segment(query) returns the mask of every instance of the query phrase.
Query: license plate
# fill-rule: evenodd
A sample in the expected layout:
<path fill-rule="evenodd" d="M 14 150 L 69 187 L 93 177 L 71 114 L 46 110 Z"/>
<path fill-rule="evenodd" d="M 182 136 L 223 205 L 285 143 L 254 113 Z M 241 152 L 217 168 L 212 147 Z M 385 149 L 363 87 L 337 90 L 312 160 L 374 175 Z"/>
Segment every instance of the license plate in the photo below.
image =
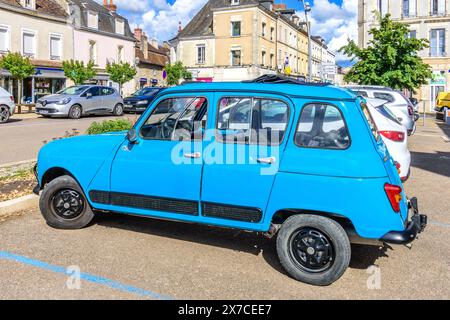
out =
<path fill-rule="evenodd" d="M 49 113 L 48 110 L 40 110 L 39 113 L 42 114 L 48 114 Z"/>

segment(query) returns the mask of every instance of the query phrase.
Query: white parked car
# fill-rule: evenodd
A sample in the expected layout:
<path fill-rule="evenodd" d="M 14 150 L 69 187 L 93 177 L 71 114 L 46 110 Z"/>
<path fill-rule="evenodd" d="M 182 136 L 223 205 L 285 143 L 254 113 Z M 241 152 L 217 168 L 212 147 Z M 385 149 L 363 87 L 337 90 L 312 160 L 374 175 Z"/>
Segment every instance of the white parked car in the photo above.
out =
<path fill-rule="evenodd" d="M 8 92 L 4 89 L 0 87 L 0 123 L 4 123 L 8 121 L 11 115 L 13 115 L 15 110 L 15 105 L 13 96 Z"/>
<path fill-rule="evenodd" d="M 369 110 L 377 127 L 377 129 L 389 152 L 393 158 L 399 165 L 400 176 L 402 181 L 406 181 L 408 179 L 410 171 L 411 156 L 408 148 L 407 141 L 408 133 L 406 128 L 401 123 L 393 113 L 386 105 L 387 101 L 379 99 L 374 99 L 366 98 Z"/>

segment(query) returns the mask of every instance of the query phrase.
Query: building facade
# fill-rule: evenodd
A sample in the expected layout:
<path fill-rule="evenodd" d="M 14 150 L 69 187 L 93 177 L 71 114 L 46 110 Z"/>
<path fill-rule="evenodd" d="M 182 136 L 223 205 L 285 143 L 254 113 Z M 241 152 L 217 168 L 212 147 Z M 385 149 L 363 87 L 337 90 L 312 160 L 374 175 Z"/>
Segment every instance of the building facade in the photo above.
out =
<path fill-rule="evenodd" d="M 418 53 L 423 61 L 431 66 L 434 75 L 428 84 L 421 87 L 416 96 L 419 100 L 425 102 L 425 108 L 427 112 L 433 112 L 436 102 L 436 98 L 440 91 L 450 91 L 450 51 L 447 49 L 450 48 L 450 0 L 405 0 L 401 1 L 393 0 L 360 0 L 358 9 L 359 15 L 358 21 L 359 31 L 359 46 L 366 47 L 371 39 L 368 31 L 373 27 L 377 26 L 377 22 L 373 12 L 375 11 L 379 12 L 383 15 L 389 13 L 395 21 L 407 24 L 410 29 L 409 37 L 423 38 L 429 40 L 430 47 Z"/>
<path fill-rule="evenodd" d="M 163 75 L 165 65 L 170 62 L 169 61 L 170 48 L 160 45 L 156 39 L 149 40 L 141 28 L 134 28 L 134 36 L 136 40 L 135 47 L 136 67 L 137 73 L 133 81 L 135 91 L 136 90 L 149 86 L 166 86 L 166 80 Z"/>
<path fill-rule="evenodd" d="M 130 29 L 128 20 L 118 14 L 112 0 L 109 3 L 105 0 L 102 6 L 93 0 L 67 0 L 69 7 L 70 17 L 73 27 L 73 41 L 76 45 L 74 49 L 74 59 L 87 63 L 93 61 L 98 74 L 92 81 L 98 84 L 112 86 L 118 88 L 117 84 L 112 82 L 105 70 L 107 63 L 120 62 L 127 62 L 135 66 L 135 41 L 134 36 Z M 123 95 L 131 94 L 135 88 L 134 83 L 131 81 L 123 85 Z"/>
<path fill-rule="evenodd" d="M 295 14 L 294 10 L 287 9 L 285 5 L 275 5 L 273 0 L 209 0 L 195 17 L 170 41 L 171 47 L 171 61 L 182 61 L 192 73 L 195 81 L 238 81 L 255 78 L 261 75 L 281 73 L 300 78 L 306 78 L 308 66 L 308 39 L 305 26 Z"/>
<path fill-rule="evenodd" d="M 72 29 L 69 23 L 68 7 L 66 2 L 61 0 L 0 0 L 0 56 L 9 52 L 18 52 L 30 58 L 31 63 L 35 66 L 36 72 L 32 77 L 24 79 L 23 86 L 19 86 L 16 80 L 13 79 L 7 70 L 0 70 L 0 85 L 12 94 L 17 100 L 20 87 L 22 100 L 16 103 L 33 103 L 41 96 L 57 92 L 67 84 L 62 67 L 62 60 L 73 59 L 73 44 Z"/>

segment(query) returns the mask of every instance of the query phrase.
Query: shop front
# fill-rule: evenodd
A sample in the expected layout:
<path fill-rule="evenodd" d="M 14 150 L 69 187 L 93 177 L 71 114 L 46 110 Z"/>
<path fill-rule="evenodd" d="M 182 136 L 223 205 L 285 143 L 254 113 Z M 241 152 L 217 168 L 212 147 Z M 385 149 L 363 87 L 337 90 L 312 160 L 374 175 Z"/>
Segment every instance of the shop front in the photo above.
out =
<path fill-rule="evenodd" d="M 65 87 L 66 81 L 63 70 L 55 68 L 51 68 L 37 67 L 35 75 L 32 76 L 23 80 L 22 92 L 21 96 L 22 96 L 20 103 L 30 104 L 47 95 L 56 93 Z M 18 97 L 18 92 L 19 88 L 18 81 L 12 78 L 10 73 L 6 71 L 2 71 L 0 78 L 0 85 L 14 96 L 15 102 L 19 104 Z"/>

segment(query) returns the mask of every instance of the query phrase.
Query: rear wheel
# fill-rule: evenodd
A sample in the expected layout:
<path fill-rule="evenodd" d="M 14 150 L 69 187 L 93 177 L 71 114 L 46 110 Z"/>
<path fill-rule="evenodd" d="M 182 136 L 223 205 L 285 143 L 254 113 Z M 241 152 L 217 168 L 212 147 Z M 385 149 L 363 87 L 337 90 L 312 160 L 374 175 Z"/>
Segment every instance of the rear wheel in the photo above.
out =
<path fill-rule="evenodd" d="M 82 114 L 82 107 L 79 105 L 73 105 L 70 109 L 68 114 L 69 118 L 73 119 L 77 119 L 81 118 Z"/>
<path fill-rule="evenodd" d="M 288 218 L 283 224 L 278 234 L 277 241 L 277 251 L 281 263 L 290 276 L 302 282 L 310 284 L 323 286 L 332 284 L 341 277 L 349 265 L 351 254 L 351 246 L 347 235 L 343 227 L 333 220 L 321 216 L 311 215 L 296 215 Z"/>
<path fill-rule="evenodd" d="M 0 123 L 4 123 L 8 121 L 10 117 L 10 112 L 8 107 L 4 105 L 0 105 Z"/>
<path fill-rule="evenodd" d="M 45 186 L 40 198 L 39 206 L 43 216 L 49 226 L 60 229 L 79 229 L 88 225 L 94 217 L 94 214 L 89 204 L 86 199 L 82 190 L 76 181 L 70 176 L 64 175 L 53 180 Z"/>
<path fill-rule="evenodd" d="M 114 116 L 122 116 L 124 114 L 123 105 L 119 103 L 120 104 L 118 104 L 114 107 L 113 112 Z"/>

